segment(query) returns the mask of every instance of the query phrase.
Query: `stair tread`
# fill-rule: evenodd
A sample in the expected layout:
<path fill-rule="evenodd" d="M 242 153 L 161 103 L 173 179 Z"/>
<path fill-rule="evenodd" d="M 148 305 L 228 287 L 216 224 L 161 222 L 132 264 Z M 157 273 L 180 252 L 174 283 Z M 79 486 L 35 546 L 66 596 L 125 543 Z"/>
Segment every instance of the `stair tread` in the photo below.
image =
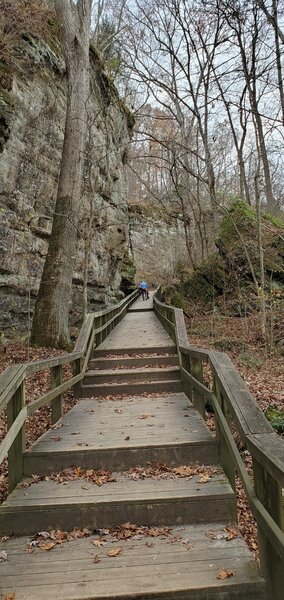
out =
<path fill-rule="evenodd" d="M 152 367 L 146 368 L 136 367 L 129 369 L 124 369 L 126 368 L 121 369 L 117 368 L 118 369 L 90 369 L 86 372 L 85 377 L 89 376 L 114 375 L 127 375 L 135 373 L 136 374 L 153 374 L 161 372 L 166 373 L 173 373 L 180 372 L 180 366 L 167 366 L 165 367 L 156 367 L 150 368 Z"/>
<path fill-rule="evenodd" d="M 103 387 L 107 388 L 107 387 L 111 388 L 112 387 L 120 387 L 118 386 L 124 387 L 126 384 L 130 386 L 129 387 L 138 385 L 145 384 L 149 386 L 154 386 L 160 384 L 164 384 L 179 383 L 182 381 L 179 379 L 169 379 L 165 380 L 161 380 L 149 381 L 149 380 L 137 382 L 138 381 L 113 382 L 109 382 L 103 383 L 103 382 L 95 384 L 83 384 L 82 389 L 84 392 L 84 388 L 88 389 L 92 388 Z"/>
<path fill-rule="evenodd" d="M 169 445 L 215 443 L 213 435 L 205 425 L 203 420 L 198 412 L 189 402 L 188 398 L 182 392 L 166 396 L 150 397 L 136 396 L 121 400 L 94 400 L 82 399 L 58 422 L 56 430 L 45 432 L 26 454 L 47 453 L 57 453 L 63 451 L 76 451 L 118 448 L 126 448 Z M 129 433 L 130 440 L 124 440 Z M 58 441 L 53 439 L 60 437 Z"/>
<path fill-rule="evenodd" d="M 71 505 L 96 504 L 110 504 L 125 503 L 130 504 L 144 502 L 172 502 L 176 500 L 185 499 L 200 502 L 200 498 L 205 498 L 209 503 L 211 499 L 220 498 L 234 497 L 234 493 L 225 475 L 221 471 L 213 474 L 207 483 L 200 483 L 198 475 L 191 478 L 178 478 L 154 479 L 150 478 L 135 480 L 122 473 L 113 473 L 116 481 L 99 486 L 82 478 L 68 481 L 66 484 L 48 480 L 41 481 L 34 483 L 29 487 L 18 485 L 1 507 L 0 512 L 20 510 L 24 512 L 43 507 L 55 507 L 63 504 L 66 508 Z"/>
<path fill-rule="evenodd" d="M 251 560 L 251 556 L 243 540 L 239 537 L 228 542 L 223 532 L 228 523 L 221 524 L 211 523 L 172 528 L 169 536 L 114 541 L 111 535 L 106 535 L 106 544 L 102 547 L 95 547 L 93 543 L 99 536 L 93 536 L 58 545 L 48 553 L 36 548 L 32 554 L 27 554 L 25 548 L 30 539 L 25 537 L 9 540 L 2 544 L 10 559 L 1 565 L 1 592 L 5 595 L 14 590 L 17 600 L 49 600 L 54 597 L 59 597 L 63 600 L 129 599 L 150 598 L 190 598 L 197 600 L 220 598 L 246 598 L 258 600 L 264 599 L 264 581 Z M 216 577 L 220 569 L 230 569 L 235 575 L 222 581 Z M 114 558 L 109 558 L 106 552 L 117 547 L 121 549 L 119 555 Z M 217 539 L 210 538 L 213 529 Z M 233 595 L 238 589 L 240 596 Z M 95 554 L 98 562 L 94 563 Z"/>

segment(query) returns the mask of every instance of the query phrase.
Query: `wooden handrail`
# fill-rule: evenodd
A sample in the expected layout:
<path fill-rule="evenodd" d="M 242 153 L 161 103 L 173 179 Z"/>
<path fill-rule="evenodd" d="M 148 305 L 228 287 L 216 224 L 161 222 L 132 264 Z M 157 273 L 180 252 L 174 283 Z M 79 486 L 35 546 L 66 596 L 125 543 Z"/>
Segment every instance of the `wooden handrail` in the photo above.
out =
<path fill-rule="evenodd" d="M 258 526 L 261 566 L 269 581 L 271 594 L 274 600 L 282 599 L 284 584 L 284 512 L 283 508 L 284 466 L 284 448 L 283 439 L 276 435 L 244 381 L 228 356 L 224 353 L 191 346 L 188 340 L 183 311 L 160 301 L 156 294 L 154 298 L 154 309 L 158 317 L 176 343 L 185 392 L 204 417 L 206 403 L 210 403 L 214 410 L 216 425 L 216 435 L 221 463 L 233 487 L 235 488 L 235 473 L 238 472 L 250 505 Z M 245 447 L 252 455 L 253 483 L 248 475 L 230 428 L 233 423 Z M 210 364 L 214 385 L 212 390 L 203 383 L 202 364 Z"/>
<path fill-rule="evenodd" d="M 62 415 L 62 394 L 72 387 L 80 394 L 80 389 L 78 385 L 84 377 L 95 342 L 100 343 L 112 328 L 121 320 L 131 304 L 138 298 L 138 289 L 134 292 L 113 306 L 103 310 L 87 314 L 81 329 L 73 352 L 63 354 L 63 355 L 8 367 L 0 376 L 0 413 L 7 408 L 8 420 L 8 432 L 0 444 L 0 463 L 8 455 L 8 462 L 9 492 L 13 489 L 22 477 L 22 454 L 24 450 L 24 430 L 26 418 L 47 404 L 52 404 L 52 422 L 55 423 Z M 52 389 L 29 404 L 25 404 L 24 387 L 25 379 L 35 373 L 50 368 Z M 73 376 L 66 381 L 62 383 L 62 366 L 66 364 L 74 364 Z M 96 322 L 103 318 L 107 319 L 102 325 L 96 326 Z"/>

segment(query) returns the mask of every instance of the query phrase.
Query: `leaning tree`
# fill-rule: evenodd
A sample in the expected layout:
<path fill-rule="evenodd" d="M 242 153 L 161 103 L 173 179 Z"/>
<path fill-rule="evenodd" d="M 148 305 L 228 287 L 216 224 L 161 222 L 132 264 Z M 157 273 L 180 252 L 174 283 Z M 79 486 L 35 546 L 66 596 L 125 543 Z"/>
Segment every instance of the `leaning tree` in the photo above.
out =
<path fill-rule="evenodd" d="M 55 0 L 56 14 L 61 27 L 62 38 L 67 74 L 67 104 L 64 140 L 57 196 L 49 245 L 35 307 L 32 330 L 32 344 L 37 345 L 45 345 L 67 349 L 70 343 L 68 321 L 69 306 L 72 286 L 72 279 L 77 241 L 77 234 L 87 131 L 87 105 L 90 81 L 89 68 L 89 43 L 93 0 Z"/>

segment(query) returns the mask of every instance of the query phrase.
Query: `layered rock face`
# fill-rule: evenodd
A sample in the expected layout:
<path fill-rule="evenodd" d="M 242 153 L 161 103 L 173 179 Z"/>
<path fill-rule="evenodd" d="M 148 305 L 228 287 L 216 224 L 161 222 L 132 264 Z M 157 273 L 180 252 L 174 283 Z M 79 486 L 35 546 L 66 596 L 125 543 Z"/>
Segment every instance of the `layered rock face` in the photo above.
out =
<path fill-rule="evenodd" d="M 156 287 L 161 284 L 166 284 L 169 280 L 175 276 L 178 263 L 188 263 L 188 256 L 183 225 L 180 219 L 174 218 L 165 220 L 160 216 L 153 216 L 145 214 L 139 214 L 134 210 L 130 211 L 130 239 L 133 256 L 133 260 L 136 267 L 136 280 L 146 279 L 150 285 Z"/>
<path fill-rule="evenodd" d="M 0 92 L 0 288 L 1 315 L 0 332 L 27 335 L 48 245 L 56 196 L 64 132 L 66 101 L 66 79 L 63 61 L 42 43 L 27 39 L 24 50 L 25 59 L 8 84 L 0 68 L 1 85 Z M 117 300 L 119 293 L 121 264 L 128 249 L 128 218 L 124 187 L 124 167 L 133 119 L 121 102 L 116 90 L 105 74 L 95 50 L 91 50 L 91 94 L 88 112 L 89 132 L 78 236 L 78 248 L 73 283 L 73 298 L 70 308 L 72 324 L 76 324 L 82 319 L 83 287 L 84 272 L 88 274 L 88 303 L 91 310 Z"/>

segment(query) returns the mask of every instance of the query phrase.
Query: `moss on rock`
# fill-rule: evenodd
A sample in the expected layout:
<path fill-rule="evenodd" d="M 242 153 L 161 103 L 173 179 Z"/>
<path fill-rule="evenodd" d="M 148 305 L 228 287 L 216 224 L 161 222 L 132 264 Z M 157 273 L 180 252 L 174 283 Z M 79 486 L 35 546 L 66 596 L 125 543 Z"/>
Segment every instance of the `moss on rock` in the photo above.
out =
<path fill-rule="evenodd" d="M 205 304 L 213 301 L 217 304 L 225 296 L 234 314 L 242 314 L 244 307 L 254 310 L 257 306 L 256 291 L 249 262 L 246 255 L 247 250 L 256 277 L 260 282 L 260 269 L 258 239 L 258 225 L 256 212 L 243 201 L 237 200 L 226 213 L 221 223 L 219 236 L 216 242 L 217 252 L 193 271 L 185 268 L 179 268 L 178 275 L 178 283 L 170 286 L 165 289 L 164 297 L 177 306 L 184 307 L 184 302 L 196 302 Z M 284 223 L 281 217 L 277 218 L 265 213 L 262 217 L 262 241 L 264 253 L 264 261 L 266 292 L 269 294 L 274 282 L 282 283 L 284 279 L 284 241 L 283 237 Z"/>

